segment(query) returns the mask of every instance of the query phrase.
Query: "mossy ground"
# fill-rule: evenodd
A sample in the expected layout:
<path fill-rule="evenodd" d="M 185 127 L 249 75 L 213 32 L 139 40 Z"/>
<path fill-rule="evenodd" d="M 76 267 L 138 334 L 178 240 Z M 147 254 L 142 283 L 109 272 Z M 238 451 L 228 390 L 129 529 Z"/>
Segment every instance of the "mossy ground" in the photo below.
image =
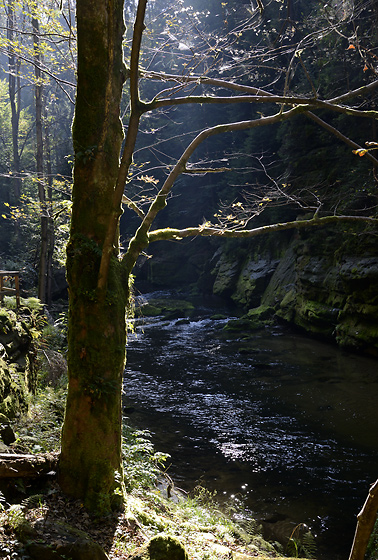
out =
<path fill-rule="evenodd" d="M 124 510 L 115 515 L 100 519 L 91 518 L 85 510 L 80 502 L 71 500 L 61 494 L 56 484 L 52 482 L 36 494 L 34 499 L 24 499 L 19 506 L 13 506 L 0 513 L 0 553 L 8 550 L 12 558 L 29 559 L 25 551 L 25 545 L 30 539 L 31 534 L 40 541 L 44 541 L 51 547 L 55 546 L 55 542 L 49 542 L 50 535 L 43 530 L 44 522 L 56 524 L 62 522 L 84 532 L 104 549 L 110 560 L 124 560 L 138 557 L 145 552 L 151 539 L 162 534 L 177 540 L 184 546 L 190 560 L 225 560 L 231 558 L 235 560 L 246 560 L 253 558 L 260 560 L 282 558 L 276 551 L 259 536 L 248 534 L 218 513 L 210 510 L 193 499 L 184 499 L 179 504 L 169 500 L 156 489 L 140 489 L 129 494 Z M 30 528 L 37 523 L 40 529 L 37 533 L 32 533 Z"/>

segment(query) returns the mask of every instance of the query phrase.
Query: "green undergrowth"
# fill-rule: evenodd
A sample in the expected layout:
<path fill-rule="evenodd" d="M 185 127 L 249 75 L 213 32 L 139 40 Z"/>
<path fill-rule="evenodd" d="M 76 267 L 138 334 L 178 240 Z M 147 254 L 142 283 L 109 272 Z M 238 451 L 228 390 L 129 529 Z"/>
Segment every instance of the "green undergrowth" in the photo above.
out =
<path fill-rule="evenodd" d="M 169 455 L 155 451 L 148 431 L 134 430 L 125 417 L 123 432 L 123 450 L 125 485 L 127 490 L 127 495 L 124 514 L 129 524 L 135 526 L 145 542 L 157 535 L 163 534 L 179 540 L 185 547 L 191 560 L 222 560 L 231 557 L 235 560 L 247 560 L 251 558 L 264 559 L 282 557 L 276 548 L 262 538 L 258 524 L 239 508 L 237 512 L 235 506 L 219 505 L 216 494 L 199 485 L 189 494 L 175 487 L 174 482 L 166 471 L 166 465 Z M 30 404 L 28 415 L 21 419 L 15 427 L 17 438 L 15 445 L 18 450 L 27 453 L 38 453 L 59 450 L 59 441 L 61 426 L 63 421 L 66 386 L 66 379 L 62 379 L 58 387 L 44 386 L 39 389 Z M 140 539 L 131 540 L 115 533 L 112 558 L 123 558 L 125 554 L 137 554 L 140 546 Z M 290 553 L 295 557 L 301 556 L 299 546 L 290 548 Z M 10 516 L 15 512 L 12 508 Z M 234 521 L 235 513 L 238 521 Z"/>
<path fill-rule="evenodd" d="M 199 484 L 189 493 L 175 487 L 174 482 L 166 471 L 165 466 L 169 455 L 155 452 L 151 439 L 151 434 L 147 431 L 136 431 L 129 425 L 127 418 L 124 425 L 124 441 L 123 445 L 125 480 L 127 491 L 126 513 L 131 523 L 136 523 L 141 529 L 146 537 L 150 539 L 157 535 L 164 534 L 179 539 L 185 547 L 191 560 L 219 560 L 231 558 L 238 560 L 274 558 L 281 556 L 305 557 L 307 551 L 310 558 L 315 557 L 315 544 L 313 540 L 308 547 L 293 535 L 286 551 L 276 543 L 272 544 L 265 541 L 261 535 L 261 528 L 246 512 L 241 504 L 220 504 L 217 499 L 217 495 Z M 130 543 L 119 540 L 117 546 L 122 554 L 126 552 L 130 553 Z"/>
<path fill-rule="evenodd" d="M 16 439 L 15 446 L 19 452 L 39 454 L 46 452 L 59 452 L 60 444 L 61 427 L 63 422 L 66 393 L 66 388 L 62 379 L 62 386 L 58 387 L 54 387 L 47 386 L 38 389 L 36 393 L 31 399 L 28 413 L 19 419 L 15 426 Z"/>

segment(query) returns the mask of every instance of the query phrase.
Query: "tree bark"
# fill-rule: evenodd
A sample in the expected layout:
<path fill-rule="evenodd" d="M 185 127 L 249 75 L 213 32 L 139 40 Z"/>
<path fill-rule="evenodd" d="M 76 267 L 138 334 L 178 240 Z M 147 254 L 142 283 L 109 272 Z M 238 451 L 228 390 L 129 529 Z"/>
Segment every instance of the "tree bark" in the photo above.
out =
<path fill-rule="evenodd" d="M 64 492 L 82 501 L 87 508 L 98 513 L 105 513 L 119 504 L 123 497 L 121 449 L 121 399 L 126 339 L 125 310 L 128 299 L 128 279 L 124 277 L 122 266 L 113 250 L 106 281 L 102 287 L 97 286 L 103 246 L 110 220 L 122 213 L 113 196 L 119 168 L 119 157 L 123 136 L 119 114 L 124 75 L 123 68 L 122 39 L 124 31 L 123 14 L 123 0 L 77 0 L 78 42 L 78 82 L 73 131 L 73 141 L 75 154 L 72 220 L 67 255 L 67 276 L 69 287 L 69 336 L 68 369 L 69 382 L 66 412 L 62 434 L 62 447 L 59 471 L 60 486 Z"/>
<path fill-rule="evenodd" d="M 39 35 L 39 20 L 33 17 L 32 20 L 35 76 L 35 103 L 36 125 L 36 160 L 38 183 L 38 192 L 40 207 L 40 252 L 38 278 L 38 296 L 42 303 L 46 302 L 47 257 L 48 237 L 48 213 L 46 203 L 46 195 L 44 182 L 43 163 L 43 129 L 42 106 L 43 87 L 41 79 L 40 63 L 41 57 Z"/>
<path fill-rule="evenodd" d="M 378 508 L 378 479 L 371 487 L 367 498 L 362 509 L 357 517 L 357 525 L 349 560 L 364 560 L 365 555 L 368 543 L 376 521 Z"/>

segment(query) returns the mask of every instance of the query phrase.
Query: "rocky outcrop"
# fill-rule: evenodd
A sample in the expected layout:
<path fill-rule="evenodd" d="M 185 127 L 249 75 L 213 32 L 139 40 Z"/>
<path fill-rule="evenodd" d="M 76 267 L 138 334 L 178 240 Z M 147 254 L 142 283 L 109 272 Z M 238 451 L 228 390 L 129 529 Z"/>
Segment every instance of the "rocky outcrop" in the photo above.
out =
<path fill-rule="evenodd" d="M 262 295 L 267 287 L 280 261 L 280 258 L 286 249 L 285 238 L 281 238 L 271 243 L 266 239 L 256 243 L 243 244 L 238 241 L 220 246 L 211 259 L 213 266 L 211 273 L 214 277 L 213 294 L 223 297 L 230 298 L 238 305 L 249 308 L 259 306 Z"/>
<path fill-rule="evenodd" d="M 18 314 L 9 309 L 1 308 L 0 313 L 0 413 L 11 419 L 28 408 L 26 394 L 35 390 L 36 386 L 36 376 L 34 366 L 36 355 L 33 340 L 33 323 L 35 317 L 29 308 L 22 308 Z"/>
<path fill-rule="evenodd" d="M 240 272 L 241 263 L 239 259 L 235 257 L 234 253 L 223 252 L 221 247 L 215 254 L 213 258 L 216 263 L 214 268 L 211 273 L 215 276 L 213 287 L 213 293 L 222 297 L 231 297 L 235 290 Z"/>
<path fill-rule="evenodd" d="M 21 412 L 26 411 L 27 405 L 24 379 L 22 374 L 17 371 L 12 364 L 9 364 L 0 357 L 0 413 L 5 415 L 9 419 L 11 419 Z"/>
<path fill-rule="evenodd" d="M 239 259 L 237 253 L 221 252 L 213 272 L 215 276 L 214 293 L 229 296 L 245 308 L 274 309 L 276 317 L 301 328 L 307 332 L 336 342 L 341 346 L 372 354 L 378 356 L 378 248 L 371 232 L 362 230 L 358 232 L 335 227 L 316 231 L 295 233 L 281 253 L 281 257 L 277 259 L 274 237 L 270 240 L 271 248 L 265 244 L 260 252 L 258 242 L 251 244 L 248 258 Z"/>

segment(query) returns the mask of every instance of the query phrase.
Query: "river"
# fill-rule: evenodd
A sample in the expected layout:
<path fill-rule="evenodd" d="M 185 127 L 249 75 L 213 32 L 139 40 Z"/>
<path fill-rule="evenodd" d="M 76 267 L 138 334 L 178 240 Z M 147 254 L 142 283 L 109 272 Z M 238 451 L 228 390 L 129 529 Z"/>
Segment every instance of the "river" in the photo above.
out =
<path fill-rule="evenodd" d="M 316 535 L 320 555 L 332 560 L 346 559 L 352 542 L 356 516 L 364 501 L 370 485 L 377 478 L 378 450 L 378 374 L 377 361 L 352 354 L 280 326 L 260 329 L 247 339 L 227 334 L 223 329 L 227 319 L 211 319 L 220 310 L 202 302 L 190 321 L 165 321 L 162 317 L 136 320 L 135 334 L 129 337 L 124 385 L 127 406 L 133 426 L 151 430 L 156 449 L 171 453 L 170 474 L 179 486 L 189 490 L 199 481 L 209 489 L 216 490 L 220 500 L 243 503 L 247 515 L 270 522 L 284 520 L 307 524 Z"/>

